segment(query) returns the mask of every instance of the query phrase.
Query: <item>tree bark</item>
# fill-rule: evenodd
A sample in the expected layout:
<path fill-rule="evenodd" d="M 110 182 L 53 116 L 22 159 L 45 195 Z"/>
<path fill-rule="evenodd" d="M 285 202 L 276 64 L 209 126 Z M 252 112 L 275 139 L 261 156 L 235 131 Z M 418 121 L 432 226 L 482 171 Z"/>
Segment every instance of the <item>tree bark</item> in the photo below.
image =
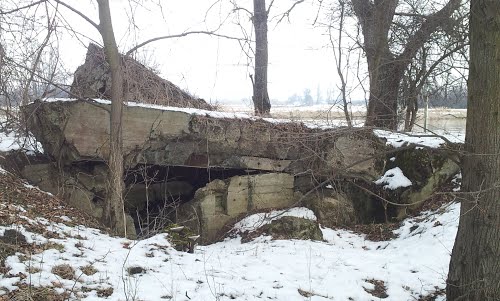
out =
<path fill-rule="evenodd" d="M 405 120 L 404 131 L 406 132 L 410 132 L 412 131 L 416 121 L 416 117 L 418 110 L 418 96 L 417 94 L 413 94 L 407 98 L 406 101 L 406 111 Z"/>
<path fill-rule="evenodd" d="M 110 11 L 109 0 L 98 0 L 100 21 L 99 28 L 103 41 L 106 58 L 110 66 L 112 83 L 111 88 L 110 138 L 109 167 L 109 172 L 107 198 L 105 210 L 105 218 L 108 225 L 119 235 L 127 236 L 123 199 L 123 186 L 124 188 L 123 178 L 122 119 L 124 92 L 123 85 L 124 81 L 123 76 L 123 66 L 116 42 L 113 29 Z"/>
<path fill-rule="evenodd" d="M 397 112 L 398 108 L 398 100 L 400 84 L 403 76 L 403 66 L 398 62 L 393 62 L 392 59 L 384 58 L 385 59 L 370 60 L 369 64 L 370 76 L 370 93 L 365 126 L 372 126 L 392 129 L 396 130 L 398 125 L 398 116 Z M 382 61 L 386 63 L 378 63 Z"/>
<path fill-rule="evenodd" d="M 271 107 L 267 86 L 268 54 L 267 24 L 268 16 L 266 8 L 265 0 L 254 0 L 254 12 L 253 21 L 255 32 L 256 43 L 255 56 L 255 71 L 254 69 L 255 76 L 253 84 L 253 99 L 255 114 L 258 115 L 269 115 Z"/>
<path fill-rule="evenodd" d="M 500 63 L 500 0 L 471 0 L 470 25 L 470 50 L 467 122 L 463 174 L 463 189 L 466 194 L 461 204 L 461 213 L 456 241 L 452 253 L 446 291 L 448 301 L 465 300 L 477 301 L 482 300 L 497 300 L 500 295 Z"/>

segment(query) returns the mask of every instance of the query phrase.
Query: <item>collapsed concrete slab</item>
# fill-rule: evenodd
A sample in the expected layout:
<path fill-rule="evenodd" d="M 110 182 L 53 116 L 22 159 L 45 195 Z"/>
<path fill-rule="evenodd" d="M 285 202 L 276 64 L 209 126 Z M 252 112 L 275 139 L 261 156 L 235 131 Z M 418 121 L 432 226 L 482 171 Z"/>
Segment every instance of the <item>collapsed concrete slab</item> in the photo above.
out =
<path fill-rule="evenodd" d="M 148 164 L 178 166 L 187 166 L 201 168 L 229 168 L 284 172 L 293 174 L 308 173 L 318 176 L 345 175 L 374 179 L 379 177 L 383 168 L 383 160 L 377 156 L 380 144 L 370 129 L 339 129 L 331 130 L 311 129 L 301 124 L 271 122 L 260 119 L 241 118 L 235 119 L 214 117 L 207 111 L 197 112 L 129 105 L 124 108 L 123 123 L 123 148 L 126 167 L 132 167 L 138 164 Z M 106 160 L 109 152 L 109 115 L 110 105 L 101 103 L 80 101 L 36 102 L 24 108 L 28 127 L 42 144 L 45 150 L 64 165 L 70 162 L 86 160 Z"/>
<path fill-rule="evenodd" d="M 196 98 L 181 89 L 169 81 L 162 78 L 153 71 L 138 62 L 131 57 L 127 56 L 122 56 L 124 64 L 124 77 L 126 80 L 124 84 L 124 89 L 127 93 L 128 99 L 124 101 L 138 101 L 142 103 L 147 103 L 178 107 L 185 107 L 211 110 L 214 108 L 201 99 Z M 70 93 L 74 96 L 84 98 L 90 98 L 111 99 L 111 74 L 109 66 L 105 58 L 105 54 L 103 48 L 91 43 L 88 48 L 84 64 L 78 67 L 74 75 L 74 80 L 71 86 Z"/>
<path fill-rule="evenodd" d="M 209 190 L 211 202 L 202 202 L 203 232 L 207 242 L 215 239 L 216 233 L 231 219 L 251 211 L 290 206 L 297 201 L 296 192 L 300 190 L 304 191 L 317 185 L 312 179 L 347 176 L 364 178 L 368 180 L 376 179 L 382 171 L 383 159 L 377 157 L 379 143 L 370 130 L 360 129 L 329 130 L 311 129 L 301 124 L 276 122 L 250 118 L 230 118 L 220 113 L 160 107 L 147 107 L 137 104 L 130 104 L 124 107 L 123 124 L 123 152 L 126 172 L 124 176 L 127 187 L 124 192 L 126 210 L 131 216 L 138 217 L 146 213 L 162 212 L 173 203 L 180 204 L 191 200 L 197 188 Z M 39 101 L 23 108 L 29 130 L 36 136 L 59 170 L 65 170 L 69 176 L 52 183 L 54 179 L 46 179 L 45 183 L 51 183 L 50 191 L 64 191 L 61 195 L 73 205 L 97 217 L 102 217 L 103 203 L 106 197 L 106 161 L 109 151 L 109 120 L 110 104 L 103 102 L 79 101 Z M 222 196 L 224 211 L 222 215 L 214 217 L 215 199 L 222 201 L 213 190 L 214 178 L 228 184 Z M 38 175 L 28 168 L 26 178 L 32 178 Z M 136 219 L 136 224 L 142 227 L 143 221 Z M 296 187 L 296 179 L 300 179 L 300 188 Z M 134 172 L 139 167 L 144 168 L 143 172 Z M 46 175 L 51 172 L 44 167 Z"/>

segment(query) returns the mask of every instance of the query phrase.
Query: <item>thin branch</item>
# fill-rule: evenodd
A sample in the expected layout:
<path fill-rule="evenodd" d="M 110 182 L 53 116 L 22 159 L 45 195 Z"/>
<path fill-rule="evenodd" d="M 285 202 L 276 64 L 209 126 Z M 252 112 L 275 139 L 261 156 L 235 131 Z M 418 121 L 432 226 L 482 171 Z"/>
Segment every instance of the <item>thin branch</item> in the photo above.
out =
<path fill-rule="evenodd" d="M 426 19 L 430 17 L 427 15 L 418 14 L 414 13 L 395 12 L 395 14 L 393 15 L 399 16 L 412 17 L 417 18 L 421 18 Z"/>
<path fill-rule="evenodd" d="M 99 102 L 92 98 L 84 98 L 78 95 L 73 93 L 69 90 L 64 87 L 65 85 L 56 83 L 53 81 L 35 72 L 34 76 L 38 78 L 42 81 L 50 84 L 57 88 L 66 93 L 70 96 L 80 101 L 82 101 L 98 107 L 102 108 L 108 112 L 111 112 L 109 111 L 111 110 L 106 107 L 99 105 Z M 5 60 L 18 67 L 27 71 L 31 70 L 27 67 L 22 65 L 9 58 L 5 58 Z"/>
<path fill-rule="evenodd" d="M 235 12 L 241 10 L 245 12 L 251 17 L 253 17 L 253 13 L 247 9 L 243 7 L 236 7 L 231 11 Z"/>
<path fill-rule="evenodd" d="M 16 8 L 9 11 L 0 11 L 0 15 L 5 15 L 13 13 L 21 10 L 35 6 L 47 1 L 48 0 L 41 0 L 30 4 L 24 5 L 26 6 Z"/>
<path fill-rule="evenodd" d="M 225 35 L 216 33 L 211 31 L 190 31 L 179 34 L 170 35 L 157 37 L 150 39 L 138 44 L 126 52 L 125 56 L 127 56 L 134 52 L 140 48 L 150 43 L 161 40 L 175 38 L 183 37 L 194 34 L 201 34 L 225 38 L 231 40 L 235 40 L 240 41 L 245 39 Z"/>
<path fill-rule="evenodd" d="M 448 52 L 444 54 L 437 60 L 433 63 L 429 69 L 423 76 L 419 84 L 419 88 L 422 88 L 425 83 L 425 81 L 439 64 L 447 58 L 457 52 L 465 48 L 468 44 L 469 43 L 461 43 L 454 48 L 452 49 Z"/>
<path fill-rule="evenodd" d="M 306 0 L 299 0 L 295 2 L 294 2 L 292 6 L 286 11 L 283 13 L 281 17 L 276 24 L 277 26 L 286 16 L 289 21 L 289 18 L 290 14 L 295 7 L 299 4 L 304 2 Z"/>
<path fill-rule="evenodd" d="M 57 3 L 60 4 L 65 7 L 69 9 L 78 15 L 89 23 L 93 26 L 98 30 L 100 30 L 100 26 L 99 25 L 84 14 L 78 10 L 62 1 L 58 0 L 53 0 Z"/>
<path fill-rule="evenodd" d="M 21 102 L 24 105 L 28 103 L 28 98 L 29 88 L 34 78 L 34 74 L 40 62 L 44 49 L 47 45 L 53 32 L 57 29 L 55 25 L 56 21 L 57 10 L 51 21 L 49 14 L 48 9 L 46 4 L 47 24 L 47 34 L 44 40 L 39 48 L 37 55 L 33 63 L 30 71 L 30 75 L 23 90 Z"/>
<path fill-rule="evenodd" d="M 270 13 L 270 12 L 275 0 L 272 0 L 268 7 L 267 12 L 268 17 Z"/>
<path fill-rule="evenodd" d="M 449 2 L 440 10 L 428 16 L 417 31 L 411 36 L 406 44 L 404 49 L 402 53 L 397 57 L 397 61 L 404 62 L 410 60 L 421 47 L 428 39 L 428 38 L 438 27 L 442 26 L 451 20 L 451 17 L 454 11 L 456 11 L 460 6 L 461 0 L 449 0 Z"/>

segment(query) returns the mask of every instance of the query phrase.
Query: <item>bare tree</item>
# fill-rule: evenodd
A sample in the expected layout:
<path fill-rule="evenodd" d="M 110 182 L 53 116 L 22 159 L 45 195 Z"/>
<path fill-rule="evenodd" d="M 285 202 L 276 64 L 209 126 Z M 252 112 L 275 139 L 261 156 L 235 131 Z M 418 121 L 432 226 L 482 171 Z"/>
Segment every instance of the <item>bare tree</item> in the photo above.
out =
<path fill-rule="evenodd" d="M 270 113 L 271 105 L 268 93 L 267 83 L 268 63 L 268 41 L 267 37 L 268 25 L 268 17 L 269 11 L 266 6 L 265 0 L 254 0 L 254 13 L 252 19 L 255 31 L 255 60 L 254 79 L 252 80 L 253 86 L 253 100 L 255 112 L 256 115 L 267 115 Z"/>
<path fill-rule="evenodd" d="M 444 95 L 447 95 L 446 91 L 462 84 L 467 78 L 462 76 L 460 70 L 466 71 L 468 68 L 467 55 L 468 57 L 468 10 L 465 5 L 459 8 L 455 13 L 454 19 L 434 32 L 424 44 L 417 52 L 414 58 L 406 68 L 403 77 L 400 88 L 399 102 L 402 110 L 405 110 L 404 117 L 404 131 L 411 131 L 416 121 L 417 113 L 419 106 L 419 99 L 426 98 L 433 95 L 441 95 L 440 91 L 444 89 Z M 413 19 L 403 19 L 398 22 L 398 26 L 405 29 L 407 33 L 403 38 L 403 42 L 409 36 L 415 33 L 418 27 L 418 22 Z M 417 2 L 414 6 L 419 5 L 421 6 L 425 4 Z M 416 11 L 421 9 L 419 6 Z"/>
<path fill-rule="evenodd" d="M 64 1 L 54 0 L 57 3 L 67 8 L 78 15 L 94 27 L 100 34 L 103 40 L 105 55 L 111 71 L 111 99 L 110 122 L 110 145 L 108 160 L 109 167 L 108 178 L 107 197 L 104 218 L 109 226 L 119 235 L 127 236 L 131 229 L 127 229 L 126 217 L 123 202 L 123 191 L 124 187 L 123 176 L 123 154 L 122 147 L 123 143 L 122 130 L 123 101 L 127 99 L 125 94 L 124 83 L 124 72 L 122 59 L 117 46 L 112 23 L 109 0 L 97 0 L 99 17 L 99 23 L 95 22 L 89 17 Z"/>
<path fill-rule="evenodd" d="M 351 0 L 352 5 L 363 34 L 363 46 L 367 61 L 370 80 L 370 94 L 365 125 L 396 129 L 398 124 L 397 114 L 398 110 L 398 98 L 399 88 L 406 68 L 414 58 L 416 54 L 429 39 L 433 33 L 453 20 L 452 15 L 460 6 L 462 0 L 448 0 L 442 8 L 436 11 L 427 13 L 409 12 L 403 10 L 406 6 L 401 5 L 403 1 L 395 0 L 378 1 L 364 0 Z M 412 34 L 407 36 L 403 41 L 398 39 L 398 24 L 394 21 L 398 18 L 415 18 L 417 30 Z"/>
<path fill-rule="evenodd" d="M 110 66 L 112 83 L 111 88 L 110 136 L 109 168 L 108 199 L 105 209 L 105 216 L 108 220 L 108 223 L 121 235 L 127 236 L 127 229 L 124 210 L 123 195 L 124 184 L 123 179 L 123 137 L 122 133 L 123 101 L 127 99 L 125 92 L 129 89 L 124 89 L 124 73 L 122 59 L 117 46 L 113 29 L 110 9 L 109 0 L 97 0 L 99 12 L 100 23 L 98 29 L 102 37 L 107 60 Z"/>
<path fill-rule="evenodd" d="M 254 106 L 255 115 L 267 115 L 270 113 L 271 105 L 268 90 L 268 59 L 269 55 L 268 48 L 268 24 L 270 20 L 277 19 L 276 24 L 282 22 L 285 18 L 289 20 L 291 12 L 301 3 L 306 0 L 294 0 L 290 6 L 284 11 L 279 13 L 275 16 L 270 18 L 271 9 L 275 3 L 275 0 L 271 0 L 266 8 L 266 0 L 253 0 L 253 11 L 239 5 L 236 0 L 231 0 L 236 18 L 236 23 L 240 28 L 243 34 L 246 38 L 245 42 L 240 41 L 240 47 L 250 60 L 253 54 L 254 60 L 254 74 L 250 76 L 253 89 L 253 94 L 252 98 Z M 255 49 L 252 49 L 250 41 L 252 36 L 249 34 L 239 16 L 239 12 L 244 12 L 252 21 L 255 34 Z"/>
<path fill-rule="evenodd" d="M 57 18 L 57 6 L 52 10 L 47 1 L 27 1 L 15 2 L 8 1 L 0 3 L 0 43 L 2 47 L 2 62 L 0 70 L 0 102 L 6 105 L 6 111 L 9 111 L 11 106 L 16 106 L 20 104 L 26 104 L 35 98 L 44 97 L 56 91 L 50 83 L 40 81 L 38 74 L 43 73 L 45 78 L 62 79 L 66 77 L 62 66 L 59 62 L 58 43 L 58 38 L 56 34 Z M 41 20 L 45 20 L 45 24 Z"/>
<path fill-rule="evenodd" d="M 339 0 L 338 4 L 340 8 L 339 12 L 338 29 L 338 38 L 336 44 L 333 38 L 331 30 L 333 25 L 328 26 L 329 32 L 330 43 L 332 47 L 335 61 L 336 69 L 338 75 L 341 81 L 340 89 L 341 95 L 344 114 L 347 123 L 349 127 L 353 127 L 351 113 L 349 109 L 349 102 L 347 98 L 347 76 L 343 70 L 343 64 L 342 59 L 344 55 L 342 39 L 343 35 L 345 18 L 345 12 L 346 4 L 344 0 Z M 350 48 L 347 52 L 347 56 L 349 59 L 350 52 Z"/>
<path fill-rule="evenodd" d="M 461 212 L 457 237 L 452 253 L 446 292 L 448 301 L 465 300 L 471 301 L 498 300 L 500 293 L 500 147 L 500 63 L 500 0 L 471 0 L 470 21 L 470 62 L 468 107 L 463 175 L 463 190 L 465 196 L 461 203 Z"/>

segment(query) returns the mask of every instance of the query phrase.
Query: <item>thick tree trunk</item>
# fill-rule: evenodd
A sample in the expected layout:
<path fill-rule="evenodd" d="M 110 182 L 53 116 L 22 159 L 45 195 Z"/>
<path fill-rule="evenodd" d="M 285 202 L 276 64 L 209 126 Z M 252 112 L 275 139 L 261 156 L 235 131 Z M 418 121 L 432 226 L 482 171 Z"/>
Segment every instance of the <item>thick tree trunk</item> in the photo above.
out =
<path fill-rule="evenodd" d="M 447 286 L 447 301 L 464 300 L 471 301 L 498 300 L 500 293 L 500 63 L 500 2 L 496 0 L 471 0 L 470 27 L 470 56 L 468 112 L 466 132 L 466 151 L 463 170 L 463 189 L 466 194 L 461 204 L 461 212 L 458 233 L 452 254 Z"/>
<path fill-rule="evenodd" d="M 253 22 L 255 30 L 256 45 L 255 58 L 255 76 L 253 84 L 253 99 L 255 114 L 260 115 L 269 115 L 271 107 L 270 100 L 268 95 L 267 82 L 268 56 L 267 24 L 268 16 L 266 8 L 265 0 L 254 0 L 254 11 Z"/>
<path fill-rule="evenodd" d="M 124 83 L 121 57 L 118 51 L 111 20 L 109 0 L 98 0 L 100 24 L 99 27 L 103 40 L 106 58 L 110 66 L 112 83 L 111 90 L 111 101 L 112 99 L 110 118 L 110 139 L 109 170 L 108 187 L 106 204 L 105 209 L 105 216 L 107 223 L 117 234 L 127 236 L 123 198 L 123 166 L 122 133 L 122 116 L 124 95 L 123 82 Z"/>
<path fill-rule="evenodd" d="M 369 64 L 370 86 L 370 94 L 365 126 L 372 126 L 397 130 L 398 118 L 397 112 L 398 106 L 399 86 L 403 76 L 403 68 L 400 63 L 395 64 L 388 60 L 384 63 L 372 62 Z"/>

